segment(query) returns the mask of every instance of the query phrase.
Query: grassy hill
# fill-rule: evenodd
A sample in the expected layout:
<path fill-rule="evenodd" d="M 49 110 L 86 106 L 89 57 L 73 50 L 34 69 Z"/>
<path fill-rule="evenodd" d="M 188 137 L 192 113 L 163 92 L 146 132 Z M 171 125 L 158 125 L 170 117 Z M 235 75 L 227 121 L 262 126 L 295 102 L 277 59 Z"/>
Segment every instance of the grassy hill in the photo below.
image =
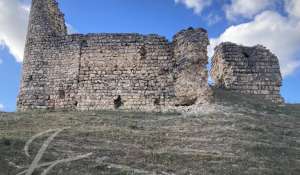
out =
<path fill-rule="evenodd" d="M 51 134 L 45 135 L 32 142 L 29 151 L 31 158 L 25 155 L 24 146 L 29 139 L 36 134 L 51 129 L 70 127 L 58 134 L 50 144 L 39 163 L 43 163 L 76 156 L 88 153 L 92 153 L 89 157 L 75 161 L 57 164 L 48 174 L 54 175 L 133 174 L 193 175 L 197 174 L 206 175 L 214 174 L 227 175 L 241 174 L 258 175 L 300 175 L 300 105 L 277 106 L 260 100 L 245 96 L 237 95 L 222 91 L 215 91 L 215 105 L 210 105 L 216 109 L 208 113 L 195 113 L 187 115 L 174 113 L 150 113 L 115 111 L 71 112 L 45 112 L 39 111 L 23 113 L 0 113 L 0 175 L 14 175 L 28 168 L 43 143 Z M 46 167 L 37 170 L 32 174 L 39 175 Z"/>

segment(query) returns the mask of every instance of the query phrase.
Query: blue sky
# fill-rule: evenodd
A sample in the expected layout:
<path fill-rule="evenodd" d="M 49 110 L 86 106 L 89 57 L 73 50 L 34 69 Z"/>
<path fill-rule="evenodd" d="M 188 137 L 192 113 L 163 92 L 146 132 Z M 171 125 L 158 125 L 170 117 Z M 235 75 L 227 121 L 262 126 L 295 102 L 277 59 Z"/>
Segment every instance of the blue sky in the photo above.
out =
<path fill-rule="evenodd" d="M 146 34 L 156 33 L 165 36 L 171 41 L 174 34 L 182 29 L 189 27 L 202 27 L 208 30 L 211 41 L 211 47 L 208 49 L 211 56 L 213 47 L 223 41 L 232 41 L 240 44 L 247 45 L 263 44 L 278 56 L 281 64 L 281 70 L 284 77 L 282 90 L 282 94 L 287 102 L 294 103 L 300 103 L 300 0 L 226 0 L 222 1 L 202 0 L 60 0 L 59 3 L 71 31 L 76 33 L 121 32 L 132 32 Z M 30 0 L 0 0 L 0 106 L 0 110 L 9 111 L 14 111 L 16 107 L 16 98 L 18 91 L 21 74 L 21 66 L 23 54 L 23 48 L 29 10 Z"/>

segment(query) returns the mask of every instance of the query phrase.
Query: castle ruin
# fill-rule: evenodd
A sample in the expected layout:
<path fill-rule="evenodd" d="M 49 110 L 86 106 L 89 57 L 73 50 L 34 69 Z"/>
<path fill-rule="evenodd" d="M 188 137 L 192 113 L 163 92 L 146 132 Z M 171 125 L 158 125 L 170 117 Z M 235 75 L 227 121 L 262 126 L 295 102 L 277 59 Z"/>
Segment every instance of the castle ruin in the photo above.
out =
<path fill-rule="evenodd" d="M 212 91 L 208 83 L 208 72 L 206 66 L 208 64 L 207 47 L 209 43 L 207 31 L 203 29 L 195 29 L 191 28 L 181 31 L 175 35 L 171 43 L 163 36 L 119 33 L 113 34 L 104 33 L 94 34 L 68 34 L 63 15 L 59 9 L 56 0 L 32 0 L 23 66 L 23 73 L 17 105 L 18 110 L 23 111 L 31 109 L 57 109 L 80 110 L 121 109 L 151 111 L 166 108 L 175 108 L 179 106 L 187 106 L 211 102 Z M 242 55 L 241 47 L 229 47 L 226 52 L 224 44 L 217 47 L 213 60 L 212 76 L 215 80 L 217 86 L 232 90 L 241 87 L 239 92 L 260 95 L 264 98 L 277 103 L 282 101 L 278 91 L 281 84 L 281 76 L 277 58 L 264 48 L 260 47 L 245 49 L 248 56 Z M 244 83 L 245 77 L 252 80 L 253 86 Z M 248 67 L 236 69 L 239 65 Z"/>
<path fill-rule="evenodd" d="M 267 49 L 263 46 L 259 45 L 252 47 L 246 47 L 242 46 L 232 43 L 227 42 L 221 44 L 215 48 L 215 53 L 212 59 L 212 65 L 211 74 L 212 78 L 215 82 L 215 86 L 221 88 L 227 89 L 236 92 L 244 94 L 248 94 L 259 97 L 271 101 L 275 103 L 283 103 L 283 99 L 280 94 L 280 88 L 282 84 L 282 78 L 279 65 L 278 58 Z"/>

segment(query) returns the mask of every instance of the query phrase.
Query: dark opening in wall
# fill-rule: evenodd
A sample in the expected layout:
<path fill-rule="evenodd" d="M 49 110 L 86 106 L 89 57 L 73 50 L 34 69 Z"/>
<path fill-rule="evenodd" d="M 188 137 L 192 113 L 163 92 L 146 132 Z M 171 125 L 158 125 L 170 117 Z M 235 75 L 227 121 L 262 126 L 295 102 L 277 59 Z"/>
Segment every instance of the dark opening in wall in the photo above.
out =
<path fill-rule="evenodd" d="M 142 46 L 139 52 L 141 56 L 141 59 L 146 59 L 147 51 L 145 47 L 146 46 Z"/>
<path fill-rule="evenodd" d="M 64 99 L 65 97 L 65 91 L 63 90 L 59 90 L 58 94 L 59 92 L 59 97 L 60 99 Z"/>
<path fill-rule="evenodd" d="M 256 62 L 252 60 L 248 60 L 248 68 L 252 69 L 255 68 Z"/>
<path fill-rule="evenodd" d="M 244 49 L 242 53 L 243 55 L 246 59 L 247 60 L 245 60 L 247 64 L 247 68 L 250 69 L 251 69 L 255 68 L 256 62 L 256 60 L 252 58 L 254 57 L 250 55 L 252 55 L 252 51 Z"/>
<path fill-rule="evenodd" d="M 249 58 L 251 56 L 246 52 L 244 51 L 243 53 L 244 57 Z"/>
<path fill-rule="evenodd" d="M 118 98 L 114 100 L 114 105 L 115 109 L 116 109 L 120 108 L 123 104 L 121 96 L 120 95 L 117 97 Z"/>
<path fill-rule="evenodd" d="M 157 97 L 154 101 L 154 105 L 156 106 L 160 105 L 160 99 L 158 98 Z"/>
<path fill-rule="evenodd" d="M 81 47 L 87 47 L 88 45 L 87 39 L 86 41 L 85 39 L 81 41 Z"/>
<path fill-rule="evenodd" d="M 75 105 L 77 108 L 78 104 L 78 101 L 74 101 L 73 105 L 74 103 L 74 107 Z"/>
<path fill-rule="evenodd" d="M 181 100 L 182 101 L 174 106 L 191 106 L 195 104 L 196 104 L 198 98 L 197 97 L 193 98 L 190 98 L 192 99 L 188 98 Z"/>
<path fill-rule="evenodd" d="M 31 75 L 28 76 L 28 81 L 32 81 L 33 80 L 33 76 Z"/>

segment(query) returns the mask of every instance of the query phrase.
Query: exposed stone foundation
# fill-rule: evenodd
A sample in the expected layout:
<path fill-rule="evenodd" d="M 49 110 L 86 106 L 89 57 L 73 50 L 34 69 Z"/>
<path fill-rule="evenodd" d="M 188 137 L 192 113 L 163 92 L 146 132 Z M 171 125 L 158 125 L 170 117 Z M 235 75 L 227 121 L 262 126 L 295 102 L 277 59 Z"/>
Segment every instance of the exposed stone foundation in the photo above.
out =
<path fill-rule="evenodd" d="M 259 45 L 252 47 L 246 47 L 227 42 L 221 44 L 215 48 L 215 53 L 212 59 L 212 66 L 211 75 L 214 81 L 216 87 L 222 88 L 234 91 L 241 93 L 254 95 L 276 103 L 283 103 L 283 99 L 280 95 L 280 88 L 282 83 L 282 79 L 279 65 L 278 58 L 267 49 L 263 46 Z"/>

